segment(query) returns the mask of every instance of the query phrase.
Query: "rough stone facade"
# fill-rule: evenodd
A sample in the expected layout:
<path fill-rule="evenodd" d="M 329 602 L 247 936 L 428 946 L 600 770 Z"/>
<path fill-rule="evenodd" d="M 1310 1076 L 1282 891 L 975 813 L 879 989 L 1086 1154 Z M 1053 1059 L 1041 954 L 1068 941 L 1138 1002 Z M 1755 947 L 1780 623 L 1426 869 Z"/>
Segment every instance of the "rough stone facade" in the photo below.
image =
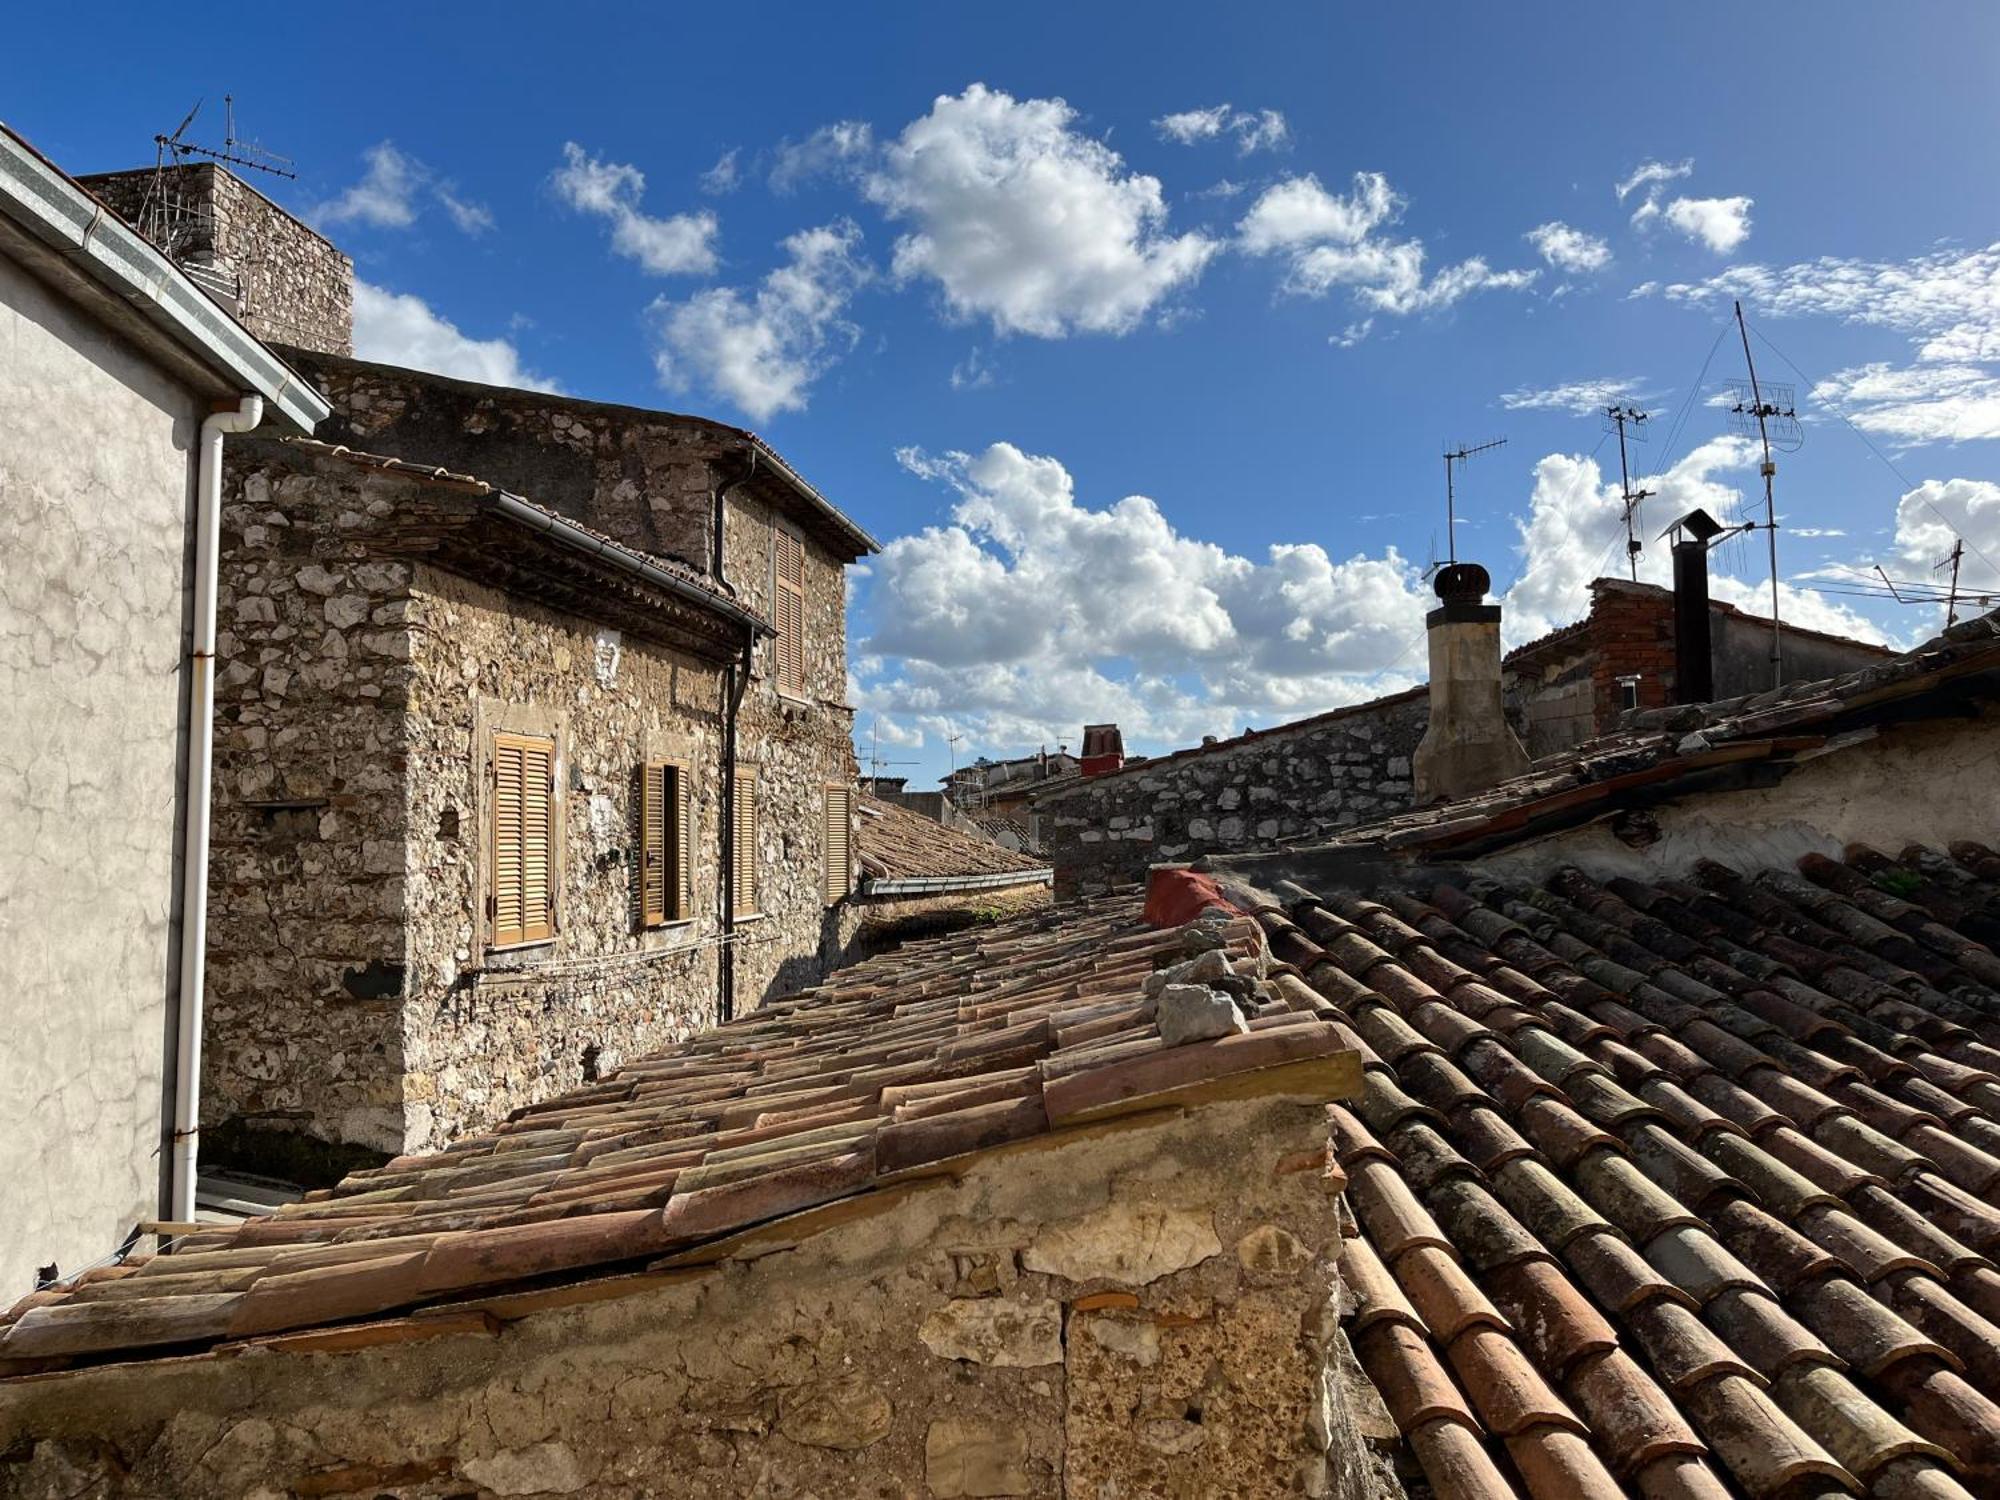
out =
<path fill-rule="evenodd" d="M 1151 863 L 1194 860 L 1208 852 L 1265 850 L 1404 809 L 1412 799 L 1411 760 L 1427 724 L 1427 694 L 1417 690 L 1162 759 L 1130 763 L 1117 772 L 1072 781 L 1039 796 L 1033 804 L 1033 831 L 1055 869 L 1057 899 L 1138 881 Z"/>
<path fill-rule="evenodd" d="M 273 1339 L 177 1364 L 171 1381 L 144 1362 L 0 1384 L 0 1494 L 211 1497 L 270 1494 L 650 1496 L 1074 1497 L 1321 1496 L 1368 1500 L 1394 1493 L 1357 1417 L 1338 1334 L 1337 1218 L 1322 1101 L 1282 1096 L 1167 1110 L 968 1157 L 958 1172 L 791 1220 L 778 1238 L 754 1230 L 701 1263 L 494 1299 L 460 1313 Z"/>
<path fill-rule="evenodd" d="M 270 342 L 341 355 L 353 352 L 353 262 L 330 242 L 233 173 L 212 162 L 93 175 L 78 180 L 129 223 L 190 270 L 236 314 L 251 334 Z M 179 216 L 162 210 L 162 193 L 182 207 Z"/>
<path fill-rule="evenodd" d="M 0 252 L 0 595 L 0 812 L 8 829 L 0 874 L 9 1087 L 0 1092 L 0 1171 L 8 1185 L 0 1246 L 0 1299 L 27 1291 L 38 1268 L 53 1262 L 66 1272 L 107 1253 L 160 1203 L 164 1070 L 176 976 L 192 458 L 202 399 Z"/>

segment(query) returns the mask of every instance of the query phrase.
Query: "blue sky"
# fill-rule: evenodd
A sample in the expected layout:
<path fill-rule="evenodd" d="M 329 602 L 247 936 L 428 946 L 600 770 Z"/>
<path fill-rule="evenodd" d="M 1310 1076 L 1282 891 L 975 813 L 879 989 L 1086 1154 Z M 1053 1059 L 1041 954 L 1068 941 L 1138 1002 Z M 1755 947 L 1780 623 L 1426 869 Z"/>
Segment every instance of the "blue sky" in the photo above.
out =
<path fill-rule="evenodd" d="M 7 120 L 73 172 L 140 165 L 198 94 L 209 100 L 192 136 L 218 136 L 221 93 L 233 90 L 243 131 L 297 159 L 301 176 L 273 192 L 355 255 L 365 355 L 748 422 L 890 546 L 858 580 L 850 635 L 861 736 L 924 777 L 957 756 L 1074 741 L 1083 720 L 1118 719 L 1135 748 L 1162 749 L 1393 690 L 1421 671 L 1422 563 L 1442 543 L 1441 443 L 1509 439 L 1465 471 L 1459 550 L 1492 568 L 1517 640 L 1578 615 L 1588 578 L 1618 560 L 1617 458 L 1596 408 L 1615 397 L 1652 410 L 1650 536 L 1691 503 L 1727 508 L 1757 480 L 1712 396 L 1742 365 L 1724 326 L 1731 296 L 1745 297 L 1766 378 L 1795 383 L 1808 439 L 1778 474 L 1788 616 L 1910 640 L 1936 627 L 1937 613 L 1811 591 L 1876 565 L 1915 578 L 1962 533 L 1972 581 L 2000 588 L 2000 271 L 1997 9 L 1988 6 L 1686 7 L 1621 28 L 1601 7 L 1083 6 L 425 6 L 263 12 L 243 26 L 181 27 L 151 7 L 43 9 L 0 69 Z M 1752 602 L 1768 589 L 1759 539 L 1724 549 L 1722 592 Z"/>

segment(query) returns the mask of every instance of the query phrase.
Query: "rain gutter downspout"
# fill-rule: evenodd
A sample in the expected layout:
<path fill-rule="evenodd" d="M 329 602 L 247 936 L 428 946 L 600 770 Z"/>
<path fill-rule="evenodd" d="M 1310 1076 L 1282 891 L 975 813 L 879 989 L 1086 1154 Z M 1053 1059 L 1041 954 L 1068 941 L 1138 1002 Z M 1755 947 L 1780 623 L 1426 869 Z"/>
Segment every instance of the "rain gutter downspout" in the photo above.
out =
<path fill-rule="evenodd" d="M 215 411 L 202 422 L 198 444 L 193 592 L 193 624 L 189 655 L 188 749 L 181 893 L 180 978 L 177 1011 L 169 1219 L 186 1223 L 194 1220 L 197 1178 L 209 851 L 211 835 L 214 685 L 219 577 L 219 542 L 223 437 L 254 430 L 263 420 L 263 398 L 249 394 L 232 410 Z"/>
<path fill-rule="evenodd" d="M 735 854 L 734 843 L 738 713 L 750 676 L 756 633 L 753 626 L 746 628 L 740 660 L 725 668 L 724 683 L 725 707 L 721 750 L 720 829 L 721 940 L 717 948 L 717 1022 L 727 1022 L 734 1017 Z M 728 492 L 746 482 L 755 471 L 757 452 L 753 445 L 747 469 L 716 487 L 712 531 L 712 576 L 724 593 L 735 594 L 725 571 L 725 534 Z"/>

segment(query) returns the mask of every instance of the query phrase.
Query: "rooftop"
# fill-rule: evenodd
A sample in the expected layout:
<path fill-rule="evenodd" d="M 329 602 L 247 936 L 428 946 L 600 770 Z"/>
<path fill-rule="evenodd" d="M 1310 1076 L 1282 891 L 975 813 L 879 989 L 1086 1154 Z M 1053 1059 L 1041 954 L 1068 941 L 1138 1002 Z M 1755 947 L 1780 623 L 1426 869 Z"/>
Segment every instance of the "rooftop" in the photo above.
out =
<path fill-rule="evenodd" d="M 993 887 L 1049 880 L 1052 873 L 1044 861 L 1026 854 L 1013 852 L 983 837 L 953 828 L 893 803 L 863 793 L 858 801 L 860 818 L 858 846 L 861 867 L 866 880 L 863 893 L 913 893 L 918 889 Z"/>
<path fill-rule="evenodd" d="M 947 1172 L 966 1157 L 1209 1097 L 1309 1086 L 1327 1098 L 1358 1087 L 1358 1067 L 1333 1026 L 1265 983 L 1262 930 L 1246 916 L 1214 912 L 1174 926 L 1151 926 L 1132 897 L 1055 909 L 962 935 L 917 941 L 566 1095 L 518 1112 L 505 1125 L 434 1155 L 400 1158 L 261 1218 L 188 1237 L 174 1253 L 88 1271 L 65 1287 L 29 1295 L 0 1317 L 0 1376 L 55 1370 L 78 1362 L 203 1352 L 226 1357 L 257 1341 L 326 1349 L 422 1337 L 442 1319 L 507 1321 L 533 1310 L 611 1294 L 646 1277 L 723 1259 L 763 1237 L 791 1240 L 888 1200 L 901 1184 Z M 1248 1033 L 1168 1047 L 1141 984 L 1159 963 L 1219 953 L 1252 1020 Z"/>

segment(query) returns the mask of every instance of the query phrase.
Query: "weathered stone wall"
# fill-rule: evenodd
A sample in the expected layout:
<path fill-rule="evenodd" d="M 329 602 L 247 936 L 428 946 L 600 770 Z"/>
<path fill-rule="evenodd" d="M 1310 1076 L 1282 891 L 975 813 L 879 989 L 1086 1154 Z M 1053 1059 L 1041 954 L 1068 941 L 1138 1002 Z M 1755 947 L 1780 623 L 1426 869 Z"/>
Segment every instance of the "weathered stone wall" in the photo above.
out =
<path fill-rule="evenodd" d="M 433 1148 L 715 1021 L 719 902 L 720 670 L 711 664 L 536 606 L 424 565 L 418 570 L 409 618 L 412 653 L 407 793 L 408 865 L 403 1105 L 398 1151 Z M 558 925 L 552 941 L 517 950 L 487 950 L 482 931 L 485 740 L 496 729 L 553 734 L 558 745 Z M 638 770 L 648 759 L 678 760 L 689 772 L 693 818 L 692 921 L 642 929 L 636 904 Z"/>
<path fill-rule="evenodd" d="M 372 556 L 355 537 L 392 507 L 399 482 L 330 466 L 316 473 L 259 455 L 254 444 L 225 446 L 203 1111 L 205 1160 L 263 1161 L 262 1149 L 298 1144 L 270 1136 L 300 1133 L 395 1152 L 404 1140 L 402 1087 L 407 728 L 411 681 L 409 615 L 413 567 Z"/>
<path fill-rule="evenodd" d="M 1408 808 L 1412 797 L 1411 758 L 1427 724 L 1427 696 L 1419 690 L 1276 729 L 1083 780 L 1035 799 L 1033 828 L 1055 869 L 1057 898 L 1096 892 L 1141 879 L 1152 862 L 1194 860 L 1205 854 L 1267 849 Z"/>
<path fill-rule="evenodd" d="M 209 1497 L 255 1493 L 480 1494 L 965 1497 L 1373 1496 L 1382 1494 L 1373 1455 L 1355 1450 L 1344 1382 L 1334 1378 L 1337 1238 L 1321 1101 L 1297 1096 L 1163 1111 L 965 1159 L 960 1173 L 832 1207 L 765 1241 L 757 1232 L 721 1263 L 498 1299 L 451 1316 L 377 1325 L 375 1337 L 301 1335 L 176 1365 L 170 1381 L 149 1361 L 0 1385 L 0 1494 Z"/>
<path fill-rule="evenodd" d="M 841 908 L 824 903 L 824 787 L 854 784 L 858 773 L 852 745 L 852 710 L 846 706 L 845 569 L 822 550 L 808 546 L 805 571 L 802 696 L 795 698 L 779 693 L 773 642 L 760 642 L 738 718 L 738 761 L 757 765 L 760 808 L 758 861 L 759 917 L 743 927 L 736 949 L 735 1003 L 739 1012 L 819 980 L 840 950 Z M 747 496 L 730 501 L 725 532 L 725 576 L 745 603 L 769 619 L 773 607 L 772 537 L 776 514 L 758 498 Z M 850 848 L 859 835 L 850 828 Z"/>
<path fill-rule="evenodd" d="M 159 1211 L 164 1080 L 175 991 L 190 521 L 198 400 L 78 309 L 0 256 L 0 658 L 0 813 L 6 832 L 0 866 L 0 981 L 5 993 L 7 1085 L 0 1094 L 0 1300 L 27 1292 L 37 1268 L 53 1262 L 67 1273 L 115 1249 L 133 1224 Z"/>
<path fill-rule="evenodd" d="M 340 355 L 352 353 L 353 262 L 334 245 L 242 179 L 214 163 L 169 167 L 164 175 L 169 190 L 205 210 L 207 219 L 183 242 L 163 245 L 177 259 L 211 263 L 235 278 L 239 292 L 235 312 L 248 330 L 259 339 Z M 151 168 L 83 177 L 79 181 L 143 233 L 156 234 L 159 225 L 142 210 L 160 175 Z"/>

